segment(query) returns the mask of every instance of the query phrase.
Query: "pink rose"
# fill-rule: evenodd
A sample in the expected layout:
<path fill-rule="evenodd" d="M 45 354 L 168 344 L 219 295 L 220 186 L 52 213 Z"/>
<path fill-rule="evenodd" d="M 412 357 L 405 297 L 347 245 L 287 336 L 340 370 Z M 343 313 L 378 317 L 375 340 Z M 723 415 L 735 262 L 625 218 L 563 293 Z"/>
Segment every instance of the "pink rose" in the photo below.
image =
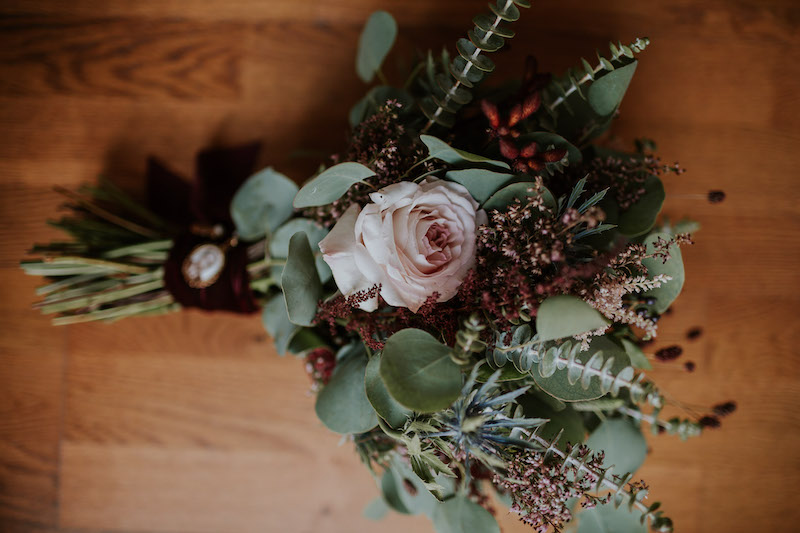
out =
<path fill-rule="evenodd" d="M 408 308 L 415 313 L 434 292 L 439 293 L 439 301 L 446 301 L 455 296 L 466 274 L 475 265 L 476 227 L 487 222 L 486 214 L 463 186 L 451 182 L 430 178 L 421 184 L 406 182 L 396 183 L 370 195 L 372 202 L 361 210 L 358 205 L 351 205 L 331 231 L 319 244 L 324 259 L 331 269 L 339 290 L 346 296 L 381 285 L 380 294 L 389 305 Z M 376 298 L 359 305 L 364 311 L 373 311 L 378 307 Z"/>

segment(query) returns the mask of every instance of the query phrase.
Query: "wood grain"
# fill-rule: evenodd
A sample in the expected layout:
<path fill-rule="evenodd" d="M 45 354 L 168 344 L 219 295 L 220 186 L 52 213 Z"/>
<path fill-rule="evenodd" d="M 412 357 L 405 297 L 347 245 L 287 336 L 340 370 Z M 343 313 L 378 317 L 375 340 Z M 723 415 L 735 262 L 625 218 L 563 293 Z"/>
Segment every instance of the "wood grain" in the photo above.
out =
<path fill-rule="evenodd" d="M 431 531 L 425 519 L 394 516 L 377 526 L 361 518 L 360 512 L 377 491 L 350 447 L 318 423 L 301 362 L 277 357 L 258 319 L 193 312 L 116 323 L 55 328 L 29 308 L 36 283 L 15 267 L 29 245 L 56 236 L 43 222 L 58 215 L 59 199 L 49 191 L 54 184 L 73 186 L 103 173 L 135 192 L 141 192 L 145 156 L 155 154 L 188 177 L 195 151 L 211 143 L 264 142 L 261 161 L 303 181 L 323 157 L 293 157 L 297 147 L 330 154 L 344 145 L 347 112 L 365 88 L 354 76 L 353 61 L 360 24 L 378 7 L 396 14 L 402 35 L 385 71 L 395 82 L 417 48 L 439 47 L 461 36 L 484 1 L 374 0 L 215 0 L 72 1 L 10 0 L 0 7 L 0 271 L 4 291 L 0 311 L 0 532 L 280 532 Z M 720 428 L 686 444 L 670 437 L 649 437 L 651 456 L 641 472 L 683 533 L 790 531 L 800 514 L 790 495 L 800 479 L 800 359 L 799 355 L 800 215 L 797 174 L 800 131 L 800 8 L 795 0 L 541 1 L 519 22 L 511 50 L 497 55 L 498 78 L 518 72 L 526 53 L 536 53 L 543 69 L 560 72 L 611 40 L 651 37 L 614 133 L 621 144 L 643 135 L 656 139 L 665 162 L 678 159 L 690 172 L 667 180 L 666 214 L 674 218 L 687 215 L 703 223 L 695 245 L 684 252 L 688 282 L 670 317 L 664 318 L 657 347 L 679 343 L 685 348 L 682 361 L 656 369 L 654 378 L 672 397 L 701 406 L 736 398 L 741 409 Z M 729 197 L 718 206 L 701 199 L 709 189 L 724 189 Z M 504 532 L 527 531 L 513 516 L 502 515 Z M 705 331 L 698 340 L 686 341 L 686 332 L 697 325 Z M 685 359 L 698 364 L 694 374 L 680 370 Z"/>

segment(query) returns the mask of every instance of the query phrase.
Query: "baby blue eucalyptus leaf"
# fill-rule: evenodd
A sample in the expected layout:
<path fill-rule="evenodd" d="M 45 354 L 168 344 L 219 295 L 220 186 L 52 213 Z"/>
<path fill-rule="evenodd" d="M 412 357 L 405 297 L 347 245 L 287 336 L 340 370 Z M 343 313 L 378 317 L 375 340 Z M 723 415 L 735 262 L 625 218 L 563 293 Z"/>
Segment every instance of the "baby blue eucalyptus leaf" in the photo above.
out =
<path fill-rule="evenodd" d="M 369 520 L 378 521 L 382 520 L 385 517 L 389 510 L 387 503 L 381 498 L 376 498 L 369 503 L 363 512 L 363 516 Z"/>
<path fill-rule="evenodd" d="M 483 204 L 494 193 L 514 178 L 513 174 L 498 173 L 483 169 L 465 169 L 463 170 L 453 170 L 446 173 L 446 179 L 453 181 L 462 185 L 468 190 L 470 194 L 479 204 Z"/>
<path fill-rule="evenodd" d="M 395 428 L 400 428 L 413 413 L 398 403 L 389 393 L 380 375 L 380 370 L 381 354 L 376 354 L 370 359 L 366 369 L 365 385 L 367 397 L 375 410 L 389 425 Z"/>
<path fill-rule="evenodd" d="M 494 517 L 483 507 L 473 502 L 463 495 L 458 495 L 438 505 L 433 515 L 433 521 L 436 533 L 500 533 L 500 529 Z"/>
<path fill-rule="evenodd" d="M 373 171 L 360 163 L 350 162 L 345 162 L 326 169 L 303 186 L 297 193 L 293 203 L 294 207 L 299 208 L 327 205 L 338 199 L 353 185 L 362 181 L 367 178 L 376 175 Z"/>
<path fill-rule="evenodd" d="M 551 192 L 543 186 L 539 192 L 534 189 L 534 184 L 530 182 L 513 183 L 501 189 L 492 195 L 482 206 L 486 211 L 495 210 L 502 210 L 509 205 L 516 199 L 524 200 L 527 197 L 533 197 L 540 193 L 546 206 L 555 209 L 557 205 L 556 201 Z"/>
<path fill-rule="evenodd" d="M 259 172 L 250 177 L 237 191 L 232 200 L 230 209 L 232 218 L 240 238 L 246 241 L 252 241 L 260 239 L 268 232 L 272 232 L 292 215 L 291 200 L 298 191 L 297 185 L 287 177 L 275 171 L 270 167 Z"/>
<path fill-rule="evenodd" d="M 338 363 L 329 383 L 323 387 L 317 397 L 315 408 L 317 415 L 324 425 L 333 431 L 342 434 L 365 433 L 378 425 L 377 415 L 368 400 L 365 391 L 365 373 L 367 361 L 365 357 L 352 357 Z"/>
<path fill-rule="evenodd" d="M 619 215 L 617 231 L 628 237 L 633 237 L 645 234 L 652 228 L 661 209 L 665 198 L 665 193 L 663 185 L 661 181 L 657 176 L 651 175 L 645 181 L 643 185 L 645 192 L 643 196 L 634 204 L 625 211 Z"/>
<path fill-rule="evenodd" d="M 407 408 L 417 412 L 430 413 L 449 407 L 459 395 L 462 384 L 460 367 L 452 361 L 450 355 L 451 349 L 438 341 L 428 333 L 417 329 L 404 329 L 391 336 L 384 347 L 380 369 L 380 374 L 391 396 L 400 404 Z"/>
<path fill-rule="evenodd" d="M 537 366 L 531 373 L 537 385 L 548 394 L 564 402 L 571 402 L 591 400 L 599 398 L 605 394 L 599 377 L 595 376 L 590 379 L 588 386 L 584 388 L 581 380 L 570 382 L 568 368 L 556 369 L 554 373 L 547 377 L 542 376 Z M 585 365 L 593 356 L 599 352 L 603 359 L 604 363 L 613 358 L 613 362 L 609 369 L 611 375 L 616 375 L 631 364 L 627 355 L 621 347 L 607 337 L 597 337 L 592 339 L 588 350 L 577 354 L 575 360 Z"/>
<path fill-rule="evenodd" d="M 453 164 L 458 164 L 477 163 L 507 169 L 511 169 L 507 163 L 490 159 L 482 156 L 456 149 L 452 147 L 440 139 L 429 135 L 421 135 L 420 140 L 425 144 L 429 151 L 429 158 L 434 159 L 438 159 Z"/>
<path fill-rule="evenodd" d="M 634 61 L 623 67 L 617 68 L 597 79 L 590 86 L 587 95 L 588 101 L 595 113 L 601 116 L 607 116 L 612 114 L 620 104 L 625 94 L 637 67 L 638 61 Z"/>
<path fill-rule="evenodd" d="M 656 258 L 644 259 L 643 264 L 648 270 L 648 277 L 651 278 L 662 273 L 673 278 L 659 287 L 646 292 L 643 296 L 655 298 L 653 309 L 657 314 L 664 313 L 678 297 L 682 289 L 685 278 L 684 268 L 681 251 L 677 244 L 669 248 L 670 258 L 665 264 L 662 259 Z M 668 240 L 672 237 L 665 233 L 652 233 L 644 240 L 649 254 L 655 250 L 653 244 L 659 239 Z"/>
<path fill-rule="evenodd" d="M 577 533 L 647 533 L 648 527 L 640 522 L 642 515 L 638 510 L 629 510 L 626 504 L 616 509 L 612 502 L 589 509 L 581 510 L 577 515 L 578 526 Z"/>
<path fill-rule="evenodd" d="M 289 254 L 289 243 L 292 236 L 299 231 L 305 232 L 309 239 L 309 243 L 314 254 L 316 266 L 320 279 L 323 284 L 330 279 L 332 274 L 330 269 L 323 259 L 318 244 L 328 234 L 328 230 L 313 220 L 302 218 L 293 218 L 282 225 L 276 230 L 269 240 L 269 254 L 271 259 L 286 259 Z M 283 268 L 278 268 L 273 271 L 273 276 L 279 275 Z"/>
<path fill-rule="evenodd" d="M 302 326 L 311 326 L 317 310 L 317 304 L 322 294 L 322 285 L 316 268 L 314 256 L 309 243 L 307 235 L 303 232 L 297 232 L 290 238 L 288 258 L 281 279 L 281 283 L 286 304 L 289 320 L 294 324 Z"/>
<path fill-rule="evenodd" d="M 393 46 L 397 33 L 397 24 L 393 17 L 387 11 L 376 11 L 369 18 L 360 36 L 356 62 L 356 70 L 359 77 L 364 83 L 369 83 L 380 68 L 385 58 Z"/>
<path fill-rule="evenodd" d="M 264 307 L 262 313 L 262 322 L 265 328 L 273 340 L 277 353 L 282 356 L 285 355 L 292 339 L 301 328 L 289 321 L 288 314 L 286 308 L 286 303 L 282 294 L 278 294 L 270 299 Z"/>
<path fill-rule="evenodd" d="M 636 368 L 646 370 L 652 369 L 652 366 L 643 351 L 634 343 L 626 339 L 621 339 L 622 345 L 630 360 L 632 365 Z"/>
<path fill-rule="evenodd" d="M 592 451 L 597 452 L 604 451 L 605 455 L 603 463 L 604 467 L 614 466 L 614 472 L 618 475 L 626 473 L 634 473 L 644 462 L 647 452 L 647 443 L 640 430 L 629 419 L 621 418 L 614 418 L 603 421 L 590 435 L 586 443 Z"/>
<path fill-rule="evenodd" d="M 567 338 L 601 328 L 607 325 L 606 319 L 596 310 L 587 303 L 577 297 L 565 295 L 558 295 L 547 298 L 539 307 L 536 319 L 536 326 L 539 340 L 543 341 Z"/>

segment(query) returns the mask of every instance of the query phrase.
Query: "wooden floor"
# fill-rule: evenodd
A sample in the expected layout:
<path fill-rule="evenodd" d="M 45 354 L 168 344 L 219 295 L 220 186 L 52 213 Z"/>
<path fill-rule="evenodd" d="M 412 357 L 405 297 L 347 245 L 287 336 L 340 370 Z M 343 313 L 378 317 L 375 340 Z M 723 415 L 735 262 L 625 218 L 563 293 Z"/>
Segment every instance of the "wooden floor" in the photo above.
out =
<path fill-rule="evenodd" d="M 1 532 L 302 532 L 431 531 L 423 518 L 393 517 L 377 527 L 359 515 L 377 491 L 350 447 L 318 423 L 301 362 L 277 357 L 258 319 L 187 312 L 166 317 L 57 328 L 29 308 L 36 283 L 15 266 L 29 244 L 56 236 L 43 223 L 58 212 L 52 185 L 74 186 L 104 173 L 134 190 L 141 190 L 145 156 L 153 153 L 189 174 L 194 152 L 213 142 L 264 141 L 263 161 L 302 181 L 318 160 L 290 157 L 296 147 L 329 152 L 343 146 L 347 111 L 364 89 L 354 75 L 353 57 L 361 23 L 379 6 L 396 14 L 403 34 L 397 59 L 413 49 L 452 43 L 486 5 L 479 0 L 102 0 L 6 0 L 0 8 L 0 484 Z M 641 472 L 682 533 L 795 532 L 800 510 L 795 500 L 800 474 L 800 371 L 798 314 L 800 281 L 800 7 L 796 0 L 668 0 L 632 1 L 536 0 L 534 10 L 524 11 L 511 51 L 497 58 L 501 72 L 515 73 L 527 52 L 536 53 L 543 69 L 560 71 L 614 39 L 651 38 L 615 130 L 626 142 L 643 135 L 657 139 L 666 162 L 678 159 L 690 172 L 667 180 L 667 214 L 688 215 L 704 224 L 695 246 L 684 252 L 688 279 L 673 316 L 664 320 L 659 345 L 683 343 L 686 359 L 698 363 L 693 375 L 668 366 L 654 375 L 672 396 L 698 405 L 736 398 L 741 409 L 719 430 L 684 444 L 671 437 L 651 438 L 652 454 Z M 696 198 L 711 189 L 725 189 L 728 199 L 716 207 Z M 686 330 L 699 325 L 705 332 L 698 340 L 685 341 Z M 512 517 L 503 517 L 506 532 L 525 531 Z"/>

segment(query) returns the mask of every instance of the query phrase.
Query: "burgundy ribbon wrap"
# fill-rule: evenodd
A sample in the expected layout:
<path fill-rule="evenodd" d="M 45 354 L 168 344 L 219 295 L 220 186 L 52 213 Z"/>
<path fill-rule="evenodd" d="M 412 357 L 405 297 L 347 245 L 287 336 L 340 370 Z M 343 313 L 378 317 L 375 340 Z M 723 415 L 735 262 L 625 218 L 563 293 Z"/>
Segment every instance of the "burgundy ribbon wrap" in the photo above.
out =
<path fill-rule="evenodd" d="M 259 308 L 250 287 L 250 281 L 247 269 L 247 247 L 243 245 L 229 247 L 225 252 L 225 265 L 218 279 L 206 288 L 194 288 L 188 285 L 182 270 L 185 259 L 196 246 L 206 243 L 219 244 L 228 240 L 235 227 L 230 215 L 230 203 L 235 193 L 254 170 L 260 144 L 255 143 L 244 146 L 231 148 L 206 149 L 197 155 L 195 179 L 191 183 L 183 179 L 154 158 L 148 158 L 147 179 L 148 205 L 153 212 L 182 229 L 175 239 L 164 266 L 165 287 L 182 306 L 217 311 L 221 310 L 247 314 L 257 312 Z M 224 236 L 220 241 L 191 232 L 192 225 L 208 226 L 221 225 L 224 229 Z"/>

